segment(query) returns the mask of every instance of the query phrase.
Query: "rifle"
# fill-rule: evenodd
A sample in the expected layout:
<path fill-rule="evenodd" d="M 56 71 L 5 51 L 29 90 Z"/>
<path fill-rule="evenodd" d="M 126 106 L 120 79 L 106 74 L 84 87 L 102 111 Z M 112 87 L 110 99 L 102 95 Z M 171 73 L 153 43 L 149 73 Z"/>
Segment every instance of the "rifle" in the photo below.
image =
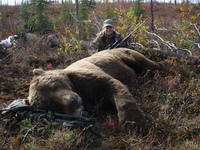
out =
<path fill-rule="evenodd" d="M 31 119 L 29 120 L 39 121 L 42 119 L 46 119 L 49 121 L 58 122 L 62 122 L 64 127 L 79 127 L 85 129 L 87 129 L 94 134 L 100 137 L 102 136 L 94 130 L 94 127 L 95 119 L 87 116 L 87 114 L 76 115 L 72 115 L 60 113 L 51 112 L 46 110 L 43 110 L 35 108 L 34 107 L 23 103 L 21 99 L 20 99 L 18 100 L 17 100 L 12 103 L 5 108 L 4 109 L 0 109 L 0 123 L 6 124 L 5 125 L 5 127 L 10 126 L 10 127 L 14 126 L 18 123 L 25 119 Z"/>
<path fill-rule="evenodd" d="M 117 48 L 123 43 L 127 41 L 135 31 L 139 29 L 146 21 L 145 19 L 141 24 L 140 24 L 130 33 L 124 38 L 117 41 L 112 45 L 107 49 L 110 49 Z"/>

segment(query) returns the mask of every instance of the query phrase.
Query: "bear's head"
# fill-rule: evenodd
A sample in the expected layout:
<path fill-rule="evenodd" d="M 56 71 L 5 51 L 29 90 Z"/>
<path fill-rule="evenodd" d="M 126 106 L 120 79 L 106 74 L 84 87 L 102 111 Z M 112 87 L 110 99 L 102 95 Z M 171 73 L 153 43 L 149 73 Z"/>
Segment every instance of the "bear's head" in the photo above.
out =
<path fill-rule="evenodd" d="M 33 74 L 35 75 L 34 76 L 31 82 L 29 90 L 29 95 L 28 99 L 31 106 L 32 105 L 38 108 L 43 109 L 70 114 L 80 114 L 83 108 L 82 107 L 82 102 L 81 98 L 77 93 L 73 91 L 73 86 L 64 70 L 57 70 L 45 71 L 41 69 L 34 69 Z"/>

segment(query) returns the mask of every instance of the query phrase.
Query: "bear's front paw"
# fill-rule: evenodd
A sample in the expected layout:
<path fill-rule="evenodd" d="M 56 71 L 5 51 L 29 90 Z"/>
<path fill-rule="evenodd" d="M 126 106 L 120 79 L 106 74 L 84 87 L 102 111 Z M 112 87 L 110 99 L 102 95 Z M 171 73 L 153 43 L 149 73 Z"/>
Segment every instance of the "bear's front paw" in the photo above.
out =
<path fill-rule="evenodd" d="M 153 121 L 151 117 L 144 116 L 146 117 L 136 122 L 134 121 L 126 121 L 122 124 L 122 128 L 125 129 L 123 130 L 130 133 L 135 132 L 137 134 L 144 136 L 146 136 L 149 132 L 153 126 Z"/>

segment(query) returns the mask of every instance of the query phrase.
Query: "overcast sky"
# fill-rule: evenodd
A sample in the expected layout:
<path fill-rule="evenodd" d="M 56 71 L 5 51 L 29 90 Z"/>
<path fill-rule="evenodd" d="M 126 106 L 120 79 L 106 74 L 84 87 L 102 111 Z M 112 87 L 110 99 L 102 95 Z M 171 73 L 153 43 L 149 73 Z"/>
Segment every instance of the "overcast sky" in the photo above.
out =
<path fill-rule="evenodd" d="M 2 1 L 2 4 L 9 4 L 10 5 L 21 4 L 22 1 L 28 1 L 26 0 L 0 0 L 1 3 Z M 169 2 L 170 0 L 156 0 L 154 1 L 165 2 Z M 190 0 L 188 1 L 195 2 L 199 2 L 200 0 Z M 177 2 L 181 2 L 184 0 L 177 0 Z M 55 1 L 60 1 L 60 2 L 63 0 L 57 0 Z M 143 0 L 146 1 L 151 1 L 149 0 Z M 174 2 L 174 0 L 172 0 L 170 1 Z"/>

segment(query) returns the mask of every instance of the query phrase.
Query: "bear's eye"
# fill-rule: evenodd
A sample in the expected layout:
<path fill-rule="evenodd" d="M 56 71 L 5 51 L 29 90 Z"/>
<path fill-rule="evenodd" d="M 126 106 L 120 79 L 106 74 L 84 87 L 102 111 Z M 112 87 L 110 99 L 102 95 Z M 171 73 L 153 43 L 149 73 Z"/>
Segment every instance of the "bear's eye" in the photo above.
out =
<path fill-rule="evenodd" d="M 48 87 L 52 90 L 56 90 L 59 89 L 60 86 L 56 84 L 53 84 Z"/>
<path fill-rule="evenodd" d="M 53 90 L 57 90 L 64 87 L 64 86 L 65 85 L 60 82 L 52 82 L 49 86 L 49 88 Z"/>

